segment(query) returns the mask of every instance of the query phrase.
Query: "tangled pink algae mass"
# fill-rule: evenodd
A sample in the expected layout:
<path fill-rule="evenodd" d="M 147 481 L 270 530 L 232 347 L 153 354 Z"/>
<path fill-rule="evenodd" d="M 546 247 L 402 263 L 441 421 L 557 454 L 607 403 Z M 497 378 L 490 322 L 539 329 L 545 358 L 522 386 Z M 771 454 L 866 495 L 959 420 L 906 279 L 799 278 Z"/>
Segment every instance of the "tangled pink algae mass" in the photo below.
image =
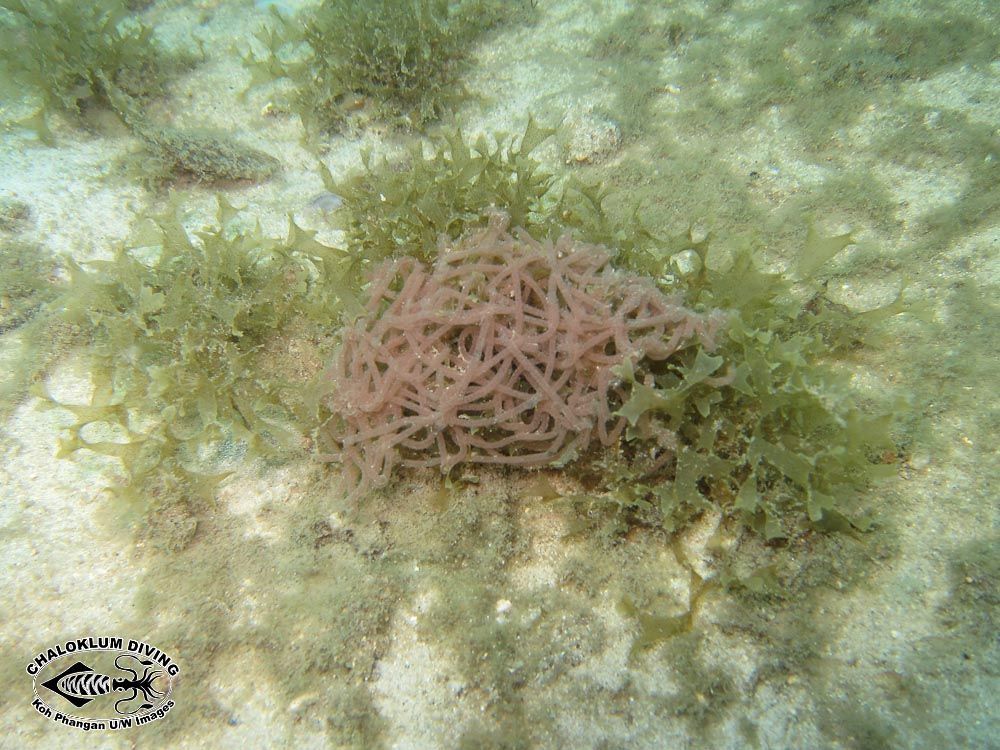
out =
<path fill-rule="evenodd" d="M 570 458 L 584 451 L 594 438 L 606 446 L 618 439 L 625 423 L 612 413 L 628 394 L 612 370 L 626 360 L 663 360 L 697 340 L 708 349 L 714 348 L 714 334 L 725 317 L 720 313 L 702 316 L 684 307 L 677 297 L 663 295 L 648 279 L 612 269 L 606 249 L 576 242 L 565 235 L 555 242 L 536 240 L 523 231 L 510 232 L 505 217 L 495 217 L 487 228 L 452 244 L 443 242 L 432 269 L 409 257 L 384 263 L 373 274 L 366 314 L 344 333 L 342 348 L 330 373 L 333 388 L 326 403 L 334 415 L 326 427 L 355 491 L 386 485 L 395 467 L 440 467 L 444 472 L 463 462 L 537 467 Z"/>

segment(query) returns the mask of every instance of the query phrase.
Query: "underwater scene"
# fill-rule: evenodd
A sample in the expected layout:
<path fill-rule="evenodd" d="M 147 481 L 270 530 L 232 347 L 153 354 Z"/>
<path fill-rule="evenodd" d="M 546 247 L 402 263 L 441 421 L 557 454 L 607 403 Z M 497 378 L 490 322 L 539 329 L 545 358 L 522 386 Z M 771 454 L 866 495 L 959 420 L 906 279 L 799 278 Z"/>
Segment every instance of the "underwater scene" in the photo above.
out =
<path fill-rule="evenodd" d="M 988 0 L 96 0 L 0 0 L 0 748 L 760 749 L 1000 748 L 1000 397 L 1000 6 Z"/>

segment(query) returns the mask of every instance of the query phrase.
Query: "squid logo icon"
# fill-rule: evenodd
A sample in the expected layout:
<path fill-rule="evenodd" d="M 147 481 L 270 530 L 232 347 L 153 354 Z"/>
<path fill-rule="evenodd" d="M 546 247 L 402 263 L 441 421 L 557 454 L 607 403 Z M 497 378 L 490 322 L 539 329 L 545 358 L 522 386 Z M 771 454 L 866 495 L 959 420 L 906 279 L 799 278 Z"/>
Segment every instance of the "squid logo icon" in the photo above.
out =
<path fill-rule="evenodd" d="M 27 665 L 26 671 L 33 677 L 35 698 L 32 705 L 38 713 L 58 723 L 85 730 L 116 730 L 139 726 L 163 718 L 175 705 L 172 695 L 180 672 L 178 664 L 159 648 L 139 640 L 116 637 L 91 637 L 65 641 L 41 652 Z"/>
<path fill-rule="evenodd" d="M 123 653 L 116 657 L 114 663 L 116 668 L 132 676 L 124 678 L 116 678 L 96 672 L 82 662 L 78 661 L 58 675 L 42 683 L 44 687 L 60 696 L 77 708 L 85 706 L 96 698 L 114 693 L 129 693 L 114 703 L 114 711 L 120 715 L 131 715 L 152 708 L 155 701 L 163 697 L 163 693 L 153 686 L 154 681 L 167 673 L 153 668 L 155 662 L 140 659 L 133 654 Z M 123 664 L 122 660 L 132 660 L 143 669 L 141 678 L 137 670 Z M 141 694 L 143 701 L 135 706 L 136 700 Z"/>

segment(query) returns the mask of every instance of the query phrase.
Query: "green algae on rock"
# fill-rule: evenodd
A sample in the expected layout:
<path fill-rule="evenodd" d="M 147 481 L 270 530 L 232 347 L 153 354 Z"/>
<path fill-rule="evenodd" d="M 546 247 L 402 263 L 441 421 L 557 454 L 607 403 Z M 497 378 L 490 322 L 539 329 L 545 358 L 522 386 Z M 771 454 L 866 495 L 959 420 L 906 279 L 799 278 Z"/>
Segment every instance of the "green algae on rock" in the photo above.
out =
<path fill-rule="evenodd" d="M 239 142 L 227 134 L 203 129 L 196 130 L 148 125 L 136 131 L 144 143 L 148 152 L 142 156 L 142 176 L 144 180 L 157 183 L 186 176 L 198 182 L 220 183 L 231 182 L 260 182 L 270 177 L 280 169 L 281 163 L 275 157 Z"/>

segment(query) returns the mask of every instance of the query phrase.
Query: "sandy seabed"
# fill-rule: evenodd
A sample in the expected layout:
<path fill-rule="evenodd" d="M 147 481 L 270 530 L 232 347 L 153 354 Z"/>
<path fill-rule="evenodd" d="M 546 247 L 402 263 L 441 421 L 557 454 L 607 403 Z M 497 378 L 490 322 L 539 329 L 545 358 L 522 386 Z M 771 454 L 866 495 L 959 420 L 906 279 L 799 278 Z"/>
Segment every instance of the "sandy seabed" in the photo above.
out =
<path fill-rule="evenodd" d="M 608 182 L 665 231 L 696 225 L 718 237 L 763 233 L 768 262 L 781 266 L 813 220 L 830 233 L 852 228 L 860 243 L 834 262 L 828 290 L 858 310 L 882 305 L 903 282 L 926 314 L 892 319 L 889 341 L 849 362 L 859 392 L 896 399 L 901 453 L 898 475 L 872 488 L 878 528 L 868 535 L 808 535 L 776 551 L 707 515 L 673 537 L 639 528 L 620 545 L 574 533 L 572 516 L 546 502 L 536 476 L 485 471 L 444 504 L 434 482 L 408 475 L 358 507 L 341 497 L 333 469 L 305 460 L 278 466 L 235 460 L 212 505 L 141 509 L 112 503 L 102 488 L 123 479 L 117 461 L 80 451 L 73 460 L 56 459 L 58 436 L 74 417 L 28 396 L 0 427 L 0 552 L 4 574 L 0 612 L 1 747 L 268 747 L 881 748 L 1000 747 L 997 608 L 997 286 L 1000 281 L 1000 62 L 931 56 L 936 38 L 920 6 L 882 3 L 855 18 L 827 84 L 795 88 L 835 57 L 792 40 L 779 52 L 787 67 L 771 101 L 741 99 L 776 68 L 765 38 L 786 4 L 644 4 L 609 0 L 539 0 L 536 19 L 491 33 L 476 49 L 463 79 L 471 96 L 457 115 L 467 134 L 522 131 L 529 114 L 563 130 L 536 154 L 551 169 Z M 261 86 L 240 97 L 250 78 L 237 52 L 267 16 L 261 7 L 209 1 L 154 3 L 143 16 L 169 46 L 197 34 L 207 59 L 171 83 L 168 106 L 178 124 L 211 124 L 280 159 L 283 171 L 264 184 L 224 188 L 228 200 L 280 236 L 290 213 L 330 244 L 344 239 L 309 203 L 324 187 L 296 116 L 271 114 L 281 86 Z M 163 204 L 166 196 L 116 175 L 116 163 L 138 145 L 129 137 L 91 132 L 56 114 L 53 149 L 13 125 L 0 138 L 0 194 L 27 203 L 32 217 L 16 238 L 80 261 L 107 257 L 138 216 Z M 183 665 L 170 714 L 153 724 L 119 732 L 82 732 L 37 715 L 25 665 L 41 650 L 69 638 L 117 633 L 156 644 Z M 358 168 L 362 146 L 394 153 L 402 138 L 374 125 L 324 141 L 321 159 L 336 176 Z M 898 78 L 867 79 L 862 52 L 894 42 L 875 32 L 894 16 L 911 20 Z M 45 373 L 46 388 L 61 402 L 86 403 L 91 385 L 82 356 L 69 353 Z M 943 5 L 971 39 L 996 43 L 996 10 L 958 0 Z M 773 564 L 785 595 L 718 584 L 725 554 L 745 575 Z M 637 17 L 662 45 L 661 56 L 633 61 L 619 47 Z M 217 187 L 188 185 L 192 227 L 212 220 Z M 684 615 L 696 603 L 689 629 L 658 637 L 655 621 Z M 0 336 L 0 359 L 23 357 L 18 330 Z M 621 91 L 652 70 L 660 82 L 629 98 Z M 574 476 L 549 472 L 546 482 L 571 494 Z M 713 42 L 720 63 L 694 76 Z M 823 23 L 807 13 L 790 22 Z"/>

